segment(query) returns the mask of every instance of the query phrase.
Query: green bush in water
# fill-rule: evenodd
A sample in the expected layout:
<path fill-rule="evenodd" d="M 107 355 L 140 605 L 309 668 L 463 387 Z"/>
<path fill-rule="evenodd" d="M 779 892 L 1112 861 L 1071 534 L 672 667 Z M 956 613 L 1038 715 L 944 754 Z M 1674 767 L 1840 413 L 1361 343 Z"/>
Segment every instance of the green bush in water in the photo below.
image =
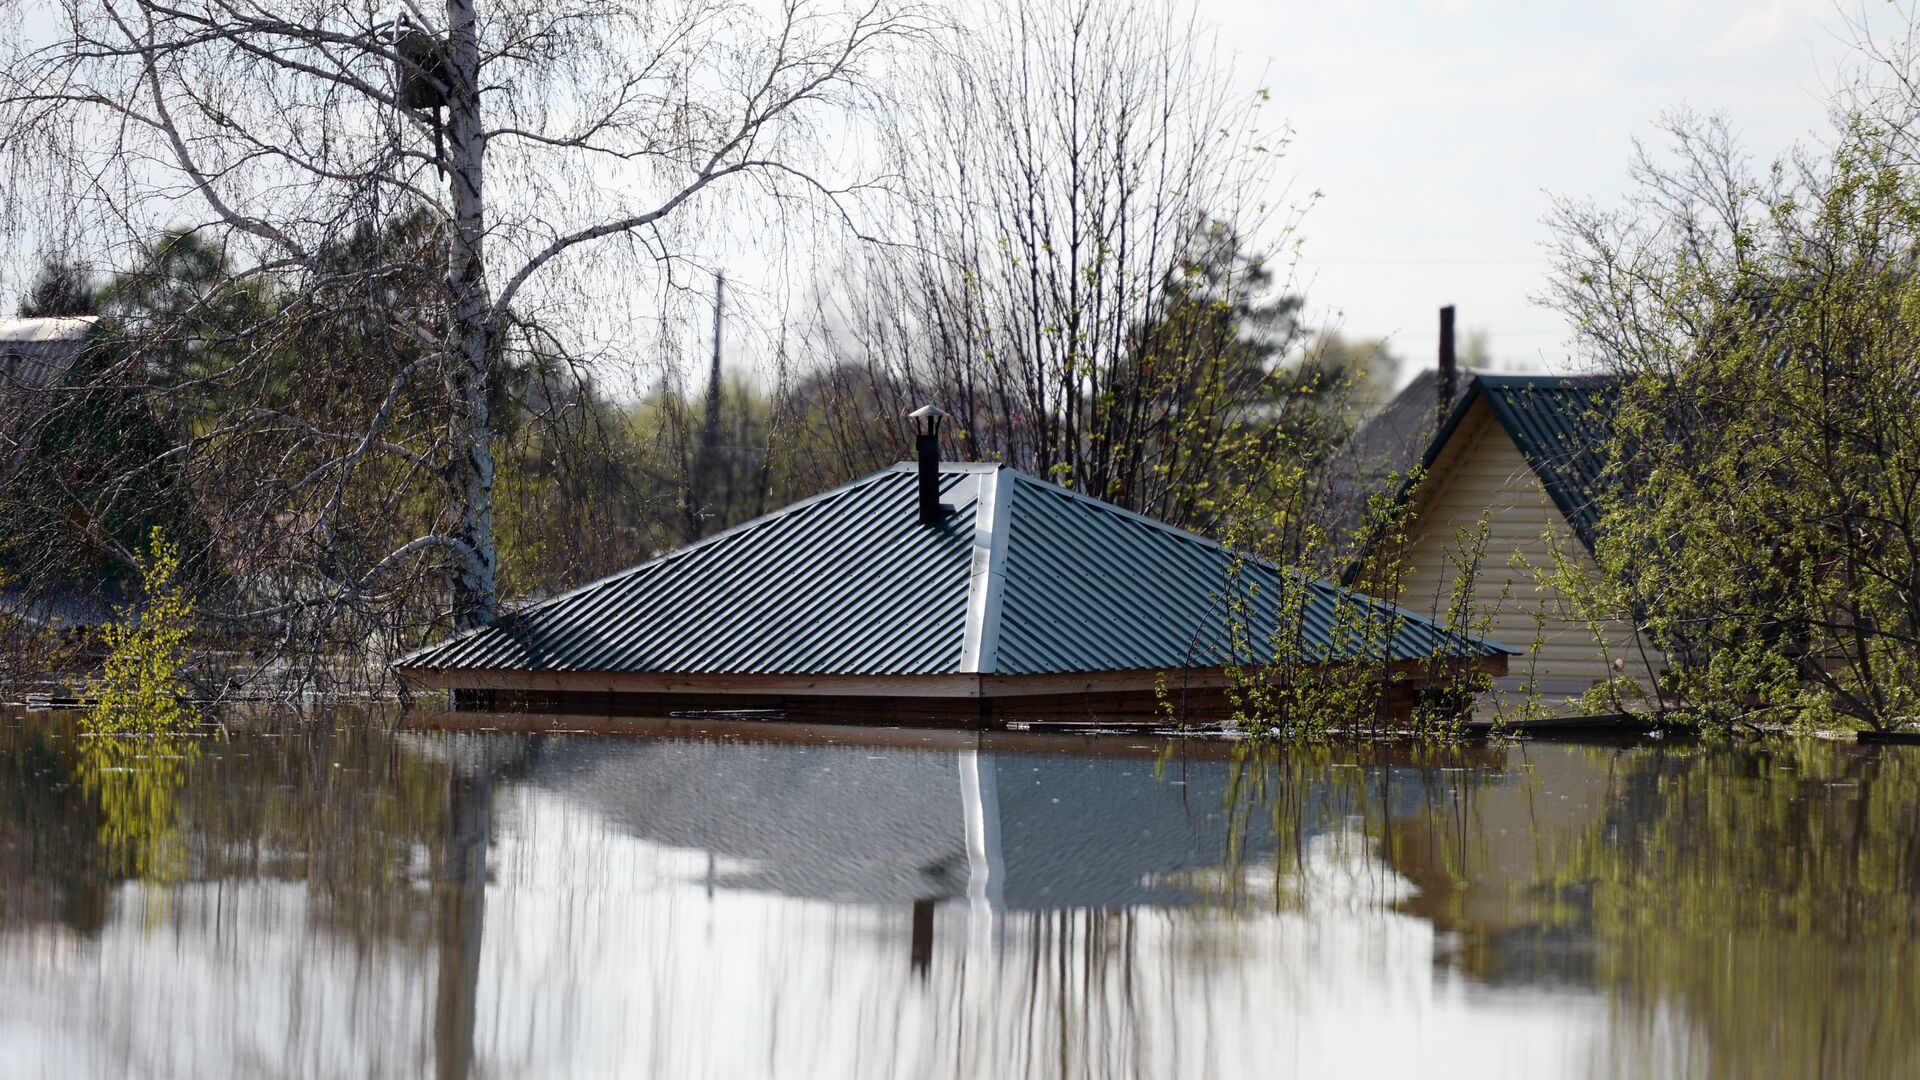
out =
<path fill-rule="evenodd" d="M 178 549 L 157 525 L 151 530 L 148 554 L 140 563 L 146 605 L 142 612 L 126 611 L 120 620 L 103 628 L 103 639 L 108 651 L 101 675 L 89 684 L 89 695 L 95 702 L 82 723 L 93 734 L 182 730 L 193 723 L 192 713 L 181 701 L 186 688 L 183 674 L 188 662 L 187 639 L 194 608 L 179 580 L 180 560 Z"/>

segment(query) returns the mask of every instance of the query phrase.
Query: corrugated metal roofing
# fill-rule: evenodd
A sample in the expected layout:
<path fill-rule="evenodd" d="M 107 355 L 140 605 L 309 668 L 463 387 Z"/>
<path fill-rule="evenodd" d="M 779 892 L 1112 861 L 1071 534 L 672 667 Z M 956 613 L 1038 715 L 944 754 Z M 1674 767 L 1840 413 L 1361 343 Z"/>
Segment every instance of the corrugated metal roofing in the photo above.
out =
<path fill-rule="evenodd" d="M 933 528 L 918 524 L 914 473 L 890 469 L 776 512 L 564 595 L 503 617 L 497 624 L 409 657 L 402 666 L 468 669 L 718 673 L 936 674 L 958 672 L 965 620 L 978 474 L 951 473 L 943 477 L 943 500 L 956 511 Z"/>
<path fill-rule="evenodd" d="M 1602 473 L 1607 463 L 1606 450 L 1611 415 L 1617 399 L 1617 380 L 1607 376 L 1480 376 L 1474 383 L 1563 514 L 1589 549 L 1593 546 L 1600 515 L 1596 500 Z"/>
<path fill-rule="evenodd" d="M 1322 661 L 1380 657 L 1383 645 L 1391 659 L 1417 659 L 1443 652 L 1471 652 L 1478 644 L 1401 609 L 1322 582 L 1299 582 L 1304 588 L 1286 589 L 1281 571 L 1268 563 L 1240 556 L 1215 542 L 1014 472 L 996 672 L 1008 674 L 1217 666 L 1227 663 L 1262 663 L 1285 656 Z M 1297 617 L 1282 620 L 1282 603 L 1299 604 Z"/>
<path fill-rule="evenodd" d="M 1026 674 L 1195 667 L 1273 659 L 1282 591 L 1280 572 L 1265 563 L 1242 559 L 1210 541 L 1005 468 L 979 464 L 942 464 L 942 498 L 954 511 L 934 527 L 918 523 L 914 465 L 906 462 L 569 593 L 505 616 L 498 623 L 409 656 L 401 668 L 762 674 L 881 675 L 979 673 Z M 1345 660 L 1380 651 L 1362 647 L 1361 623 L 1391 629 L 1390 656 L 1398 659 L 1511 650 L 1447 632 L 1426 619 L 1324 583 L 1310 583 L 1295 657 Z M 1248 626 L 1233 649 L 1232 625 Z"/>

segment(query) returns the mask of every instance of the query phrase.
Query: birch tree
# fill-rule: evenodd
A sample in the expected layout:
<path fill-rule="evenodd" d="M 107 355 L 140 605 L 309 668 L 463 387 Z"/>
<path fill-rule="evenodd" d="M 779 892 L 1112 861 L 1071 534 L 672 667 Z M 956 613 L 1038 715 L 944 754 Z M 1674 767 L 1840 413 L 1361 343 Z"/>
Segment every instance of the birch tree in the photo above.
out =
<path fill-rule="evenodd" d="M 570 329 L 632 299 L 663 296 L 697 243 L 692 215 L 709 225 L 747 198 L 844 212 L 844 200 L 862 182 L 818 153 L 873 102 L 880 64 L 923 27 L 919 15 L 891 0 L 850 0 L 845 7 L 781 0 L 770 8 L 725 0 L 72 0 L 50 11 L 25 0 L 0 0 L 0 158 L 13 248 L 83 253 L 96 267 L 127 260 L 159 234 L 219 252 L 225 268 L 164 318 L 130 320 L 121 330 L 116 376 L 180 395 L 199 395 L 153 468 L 204 477 L 207 497 L 229 499 L 202 553 L 247 570 L 222 613 L 235 625 L 280 627 L 280 647 L 296 648 L 294 623 L 320 627 L 351 608 L 388 622 L 402 589 L 434 583 L 456 631 L 487 623 L 499 605 L 494 533 L 496 378 L 505 357 L 535 355 L 574 361 Z M 352 507 L 424 523 L 380 551 L 347 544 Z M 213 326 L 228 296 L 271 294 L 242 324 Z M 151 361 L 159 355 L 195 357 L 162 387 Z M 286 388 L 327 373 L 321 396 Z M 353 323 L 352 355 L 339 355 L 342 324 Z M 324 386 L 351 386 L 351 402 Z"/>

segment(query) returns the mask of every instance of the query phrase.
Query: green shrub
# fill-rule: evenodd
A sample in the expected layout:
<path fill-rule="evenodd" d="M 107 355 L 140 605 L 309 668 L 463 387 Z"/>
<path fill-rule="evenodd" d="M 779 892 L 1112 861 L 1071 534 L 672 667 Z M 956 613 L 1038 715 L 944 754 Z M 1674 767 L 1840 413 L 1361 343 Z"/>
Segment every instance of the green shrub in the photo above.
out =
<path fill-rule="evenodd" d="M 190 726 L 194 717 L 182 700 L 186 687 L 183 673 L 188 662 L 187 640 L 194 609 L 179 580 L 180 562 L 178 549 L 156 525 L 150 533 L 148 554 L 140 563 L 146 603 L 141 611 L 126 610 L 120 620 L 105 627 L 102 633 L 108 652 L 101 675 L 90 683 L 89 691 L 94 703 L 83 723 L 90 734 L 174 731 Z"/>

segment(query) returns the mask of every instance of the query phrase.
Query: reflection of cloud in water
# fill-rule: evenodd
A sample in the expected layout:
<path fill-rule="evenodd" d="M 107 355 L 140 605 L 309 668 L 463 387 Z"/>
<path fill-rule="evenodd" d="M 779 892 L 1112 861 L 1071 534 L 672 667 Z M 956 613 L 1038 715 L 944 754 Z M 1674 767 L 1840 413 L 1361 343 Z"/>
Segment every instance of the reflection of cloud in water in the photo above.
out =
<path fill-rule="evenodd" d="M 430 955 L 419 950 L 354 949 L 323 929 L 310 891 L 300 884 L 256 881 L 156 888 L 130 882 L 117 890 L 109 919 L 97 936 L 87 941 L 44 935 L 8 942 L 6 978 L 0 980 L 0 1038 L 7 1077 L 119 1076 L 124 1077 L 416 1075 L 431 1067 L 429 1029 L 434 991 Z"/>
<path fill-rule="evenodd" d="M 1371 856 L 1376 841 L 1357 825 L 1309 837 L 1297 860 L 1270 858 L 1257 863 L 1218 866 L 1185 873 L 1149 874 L 1145 884 L 1153 888 L 1183 889 L 1199 895 L 1243 899 L 1256 905 L 1308 915 L 1318 915 L 1341 910 L 1358 911 L 1396 907 L 1419 893 L 1411 881 Z"/>

